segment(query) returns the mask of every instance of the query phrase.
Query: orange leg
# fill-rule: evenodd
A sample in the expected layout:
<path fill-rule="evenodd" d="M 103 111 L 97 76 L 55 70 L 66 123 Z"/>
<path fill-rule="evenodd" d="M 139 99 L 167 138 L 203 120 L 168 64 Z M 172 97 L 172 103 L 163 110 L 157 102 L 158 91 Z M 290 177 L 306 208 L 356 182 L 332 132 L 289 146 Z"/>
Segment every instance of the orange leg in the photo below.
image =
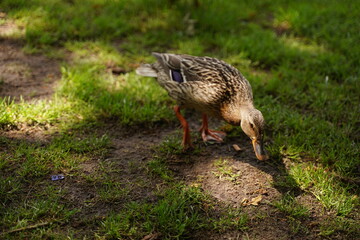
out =
<path fill-rule="evenodd" d="M 208 128 L 208 118 L 206 114 L 203 114 L 202 117 L 202 125 L 200 129 L 201 135 L 203 139 L 204 142 L 209 141 L 223 142 L 223 138 L 225 138 L 226 134 L 225 132 L 212 130 Z"/>
<path fill-rule="evenodd" d="M 193 146 L 191 142 L 189 126 L 187 121 L 186 120 L 182 115 L 180 111 L 180 107 L 179 106 L 175 106 L 174 109 L 176 116 L 180 122 L 183 128 L 184 133 L 183 135 L 182 146 L 184 147 L 184 151 L 185 150 L 189 148 L 193 148 Z"/>

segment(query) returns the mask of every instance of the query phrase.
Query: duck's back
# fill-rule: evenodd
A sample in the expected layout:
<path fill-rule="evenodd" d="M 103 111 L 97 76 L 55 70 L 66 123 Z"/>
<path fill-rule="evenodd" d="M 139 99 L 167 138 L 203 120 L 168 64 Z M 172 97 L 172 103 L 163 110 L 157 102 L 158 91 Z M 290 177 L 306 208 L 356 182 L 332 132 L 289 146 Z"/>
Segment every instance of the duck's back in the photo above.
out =
<path fill-rule="evenodd" d="M 137 74 L 155 77 L 161 86 L 166 89 L 170 96 L 183 105 L 194 108 L 212 115 L 219 115 L 219 110 L 221 105 L 230 103 L 234 101 L 241 103 L 244 102 L 252 101 L 252 91 L 249 83 L 237 69 L 226 63 L 215 58 L 207 57 L 198 57 L 187 55 L 152 53 L 158 59 L 157 63 L 144 65 L 137 70 Z"/>

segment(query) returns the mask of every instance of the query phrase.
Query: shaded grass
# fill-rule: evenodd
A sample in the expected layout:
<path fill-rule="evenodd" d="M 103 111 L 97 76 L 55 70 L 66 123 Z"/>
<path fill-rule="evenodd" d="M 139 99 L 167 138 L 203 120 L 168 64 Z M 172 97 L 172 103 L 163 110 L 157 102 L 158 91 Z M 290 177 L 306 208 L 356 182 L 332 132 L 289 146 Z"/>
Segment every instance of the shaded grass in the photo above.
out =
<path fill-rule="evenodd" d="M 99 230 L 108 238 L 120 238 L 125 237 L 140 238 L 150 232 L 160 234 L 162 239 L 183 239 L 189 237 L 191 232 L 201 227 L 202 225 L 202 221 L 199 213 L 201 205 L 202 194 L 198 189 L 181 186 L 176 186 L 166 190 L 160 195 L 161 199 L 155 204 L 140 204 L 133 202 L 129 203 L 122 212 L 110 215 L 106 220 L 102 222 L 102 226 Z"/>
<path fill-rule="evenodd" d="M 101 224 L 99 231 L 99 236 L 103 236 L 107 238 L 122 238 L 126 237 L 135 238 L 139 238 L 149 235 L 159 236 L 163 239 L 186 239 L 191 238 L 196 231 L 201 230 L 220 232 L 224 232 L 228 230 L 238 230 L 243 231 L 247 229 L 248 220 L 248 216 L 239 209 L 234 209 L 230 207 L 216 210 L 218 215 L 209 218 L 208 214 L 210 214 L 209 205 L 213 212 L 212 200 L 197 187 L 191 187 L 180 184 L 176 184 L 172 183 L 158 194 L 158 201 L 154 203 L 144 203 L 130 202 L 125 206 L 123 211 L 110 214 Z"/>
<path fill-rule="evenodd" d="M 1 168 L 2 174 L 1 179 L 2 183 L 1 188 L 1 207 L 5 208 L 6 204 L 17 198 L 17 194 L 21 193 L 24 187 L 32 182 L 42 181 L 52 173 L 62 173 L 71 175 L 76 171 L 79 164 L 91 157 L 100 156 L 104 154 L 109 143 L 108 139 L 106 135 L 100 137 L 92 136 L 86 138 L 82 138 L 72 135 L 63 135 L 53 139 L 50 143 L 38 142 L 30 143 L 23 140 L 11 140 L 1 136 L 1 145 L 2 163 Z"/>
<path fill-rule="evenodd" d="M 221 232 L 225 232 L 229 230 L 233 230 L 244 231 L 249 230 L 248 224 L 249 222 L 249 216 L 240 209 L 234 209 L 230 207 L 227 209 L 223 209 L 223 211 L 227 214 L 224 214 L 217 219 L 211 219 L 210 227 L 211 225 L 214 230 L 215 230 L 221 233 Z"/>
<path fill-rule="evenodd" d="M 341 217 L 336 217 L 335 219 L 329 220 L 324 223 L 321 227 L 320 236 L 328 237 L 331 236 L 342 236 L 344 232 L 350 238 L 356 238 L 360 232 L 358 226 L 358 222 L 351 219 L 349 219 Z"/>
<path fill-rule="evenodd" d="M 12 140 L 1 136 L 1 147 L 2 161 L 0 183 L 0 216 L 3 220 L 0 225 L 0 228 L 4 234 L 5 238 L 27 238 L 31 237 L 40 238 L 48 237 L 54 233 L 51 231 L 45 231 L 45 229 L 50 229 L 60 223 L 66 223 L 78 210 L 62 200 L 62 196 L 65 194 L 63 190 L 49 184 L 51 174 L 63 173 L 67 179 L 77 174 L 79 164 L 93 157 L 100 156 L 105 153 L 108 143 L 108 139 L 105 135 L 101 137 L 91 136 L 87 138 L 82 138 L 72 135 L 63 135 L 55 138 L 49 143 L 43 142 L 27 142 L 24 140 Z M 33 231 L 25 231 L 32 228 L 36 229 Z M 7 148 L 4 148 L 4 143 Z"/>
<path fill-rule="evenodd" d="M 273 205 L 279 209 L 281 211 L 285 213 L 291 217 L 296 219 L 307 218 L 309 215 L 309 210 L 305 207 L 297 203 L 293 196 L 289 195 L 286 195 L 280 200 L 273 203 Z"/>
<path fill-rule="evenodd" d="M 289 223 L 290 228 L 293 233 L 296 234 L 302 231 L 303 232 L 307 233 L 308 229 L 304 225 L 302 222 L 303 220 L 308 219 L 310 215 L 310 210 L 305 207 L 299 204 L 296 200 L 292 195 L 284 195 L 282 199 L 273 203 L 274 206 L 287 215 L 287 219 Z"/>
<path fill-rule="evenodd" d="M 164 158 L 157 157 L 147 163 L 149 171 L 150 172 L 155 175 L 166 181 L 170 181 L 173 180 L 173 177 L 171 172 L 167 167 L 165 163 L 166 160 L 162 159 Z"/>
<path fill-rule="evenodd" d="M 23 228 L 30 228 L 36 224 L 41 224 L 48 225 L 55 224 L 59 222 L 65 222 L 69 220 L 71 216 L 75 214 L 76 210 L 71 210 L 67 209 L 65 205 L 60 203 L 58 196 L 54 196 L 50 197 L 46 194 L 46 199 L 43 199 L 45 195 L 30 200 L 26 200 L 15 208 L 10 209 L 4 212 L 2 216 L 3 221 L 1 225 L 2 228 L 6 228 L 11 227 L 9 232 L 17 230 Z M 32 235 L 41 238 L 48 236 L 46 232 L 38 229 L 34 229 L 36 230 L 31 234 L 24 232 L 19 231 L 17 238 L 26 238 Z M 13 235 L 9 233 L 3 232 L 0 236 L 8 239 Z M 51 189 L 48 189 L 48 192 L 55 192 Z"/>

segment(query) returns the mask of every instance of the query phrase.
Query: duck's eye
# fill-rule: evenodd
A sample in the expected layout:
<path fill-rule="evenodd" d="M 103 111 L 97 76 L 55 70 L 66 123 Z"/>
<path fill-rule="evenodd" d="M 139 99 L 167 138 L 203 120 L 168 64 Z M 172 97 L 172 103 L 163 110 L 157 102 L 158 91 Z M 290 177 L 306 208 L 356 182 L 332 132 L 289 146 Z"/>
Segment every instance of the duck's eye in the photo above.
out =
<path fill-rule="evenodd" d="M 253 130 L 254 129 L 254 125 L 251 123 L 250 122 L 250 126 Z"/>

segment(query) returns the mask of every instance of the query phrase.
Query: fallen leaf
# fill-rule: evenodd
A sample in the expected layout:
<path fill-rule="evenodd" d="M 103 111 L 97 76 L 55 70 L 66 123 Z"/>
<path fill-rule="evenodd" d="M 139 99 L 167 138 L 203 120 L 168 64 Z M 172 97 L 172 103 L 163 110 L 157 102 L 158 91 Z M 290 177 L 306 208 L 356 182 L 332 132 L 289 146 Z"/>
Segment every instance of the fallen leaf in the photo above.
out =
<path fill-rule="evenodd" d="M 242 149 L 236 144 L 234 144 L 232 145 L 236 152 L 237 151 L 241 151 Z"/>
<path fill-rule="evenodd" d="M 258 195 L 257 197 L 251 199 L 250 204 L 253 205 L 257 206 L 261 201 L 262 199 L 262 195 Z"/>
<path fill-rule="evenodd" d="M 243 198 L 241 202 L 242 205 L 245 206 L 249 205 L 249 199 L 245 198 Z"/>

